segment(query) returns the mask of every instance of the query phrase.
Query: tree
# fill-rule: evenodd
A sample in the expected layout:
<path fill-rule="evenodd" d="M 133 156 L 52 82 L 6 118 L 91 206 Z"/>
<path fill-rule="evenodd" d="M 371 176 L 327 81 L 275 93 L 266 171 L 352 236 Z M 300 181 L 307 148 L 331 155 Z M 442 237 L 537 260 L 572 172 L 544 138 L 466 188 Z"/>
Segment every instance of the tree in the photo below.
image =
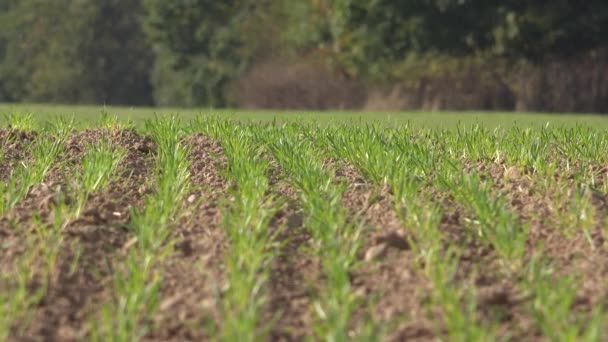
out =
<path fill-rule="evenodd" d="M 146 26 L 148 36 L 153 45 L 156 58 L 156 63 L 152 77 L 155 88 L 155 98 L 157 103 L 163 105 L 180 105 L 195 106 L 204 105 L 217 107 L 225 105 L 224 92 L 230 81 L 243 72 L 252 57 L 252 51 L 248 48 L 243 27 L 254 1 L 238 0 L 221 1 L 207 0 L 173 1 L 155 0 L 146 0 L 147 17 Z"/>
<path fill-rule="evenodd" d="M 137 16 L 141 11 L 140 0 L 110 0 L 101 2 L 93 0 L 72 1 L 68 0 L 22 0 L 13 2 L 0 17 L 0 41 L 4 42 L 3 52 L 0 56 L 0 77 L 10 99 L 26 101 L 82 103 L 141 104 L 151 103 L 151 87 L 148 78 L 148 70 L 152 62 L 152 57 Z"/>
<path fill-rule="evenodd" d="M 463 57 L 481 54 L 490 58 L 503 57 L 513 60 L 524 60 L 540 62 L 550 57 L 569 57 L 608 46 L 608 3 L 600 0 L 593 0 L 582 3 L 572 0 L 541 1 L 497 0 L 418 0 L 402 1 L 380 0 L 312 0 L 299 2 L 292 13 L 292 22 L 298 22 L 297 18 L 303 18 L 303 25 L 294 25 L 288 31 L 293 42 L 305 47 L 316 44 L 317 49 L 326 51 L 333 63 L 346 69 L 350 75 L 383 77 L 394 63 L 398 63 L 413 55 L 431 55 Z"/>
<path fill-rule="evenodd" d="M 568 58 L 599 49 L 608 47 L 608 2 L 600 0 L 579 1 L 571 0 L 550 0 L 524 2 L 515 0 L 509 0 L 501 11 L 502 17 L 494 29 L 496 50 L 512 58 L 524 58 L 531 61 L 540 62 L 552 57 Z"/>
<path fill-rule="evenodd" d="M 327 12 L 331 13 L 330 26 L 330 43 L 335 61 L 344 66 L 351 74 L 365 76 L 383 76 L 393 63 L 405 60 L 409 55 L 430 53 L 463 56 L 485 49 L 492 45 L 493 38 L 492 34 L 493 26 L 498 20 L 502 2 L 497 0 L 472 1 L 450 0 L 423 0 L 401 1 L 379 0 L 372 1 L 358 0 L 325 1 L 330 8 Z"/>

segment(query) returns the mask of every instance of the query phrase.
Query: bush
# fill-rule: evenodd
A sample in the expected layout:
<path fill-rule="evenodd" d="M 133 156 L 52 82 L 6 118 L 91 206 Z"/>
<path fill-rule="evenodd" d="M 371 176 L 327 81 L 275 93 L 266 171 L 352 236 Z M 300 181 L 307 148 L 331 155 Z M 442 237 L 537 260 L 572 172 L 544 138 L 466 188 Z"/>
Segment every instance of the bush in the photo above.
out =
<path fill-rule="evenodd" d="M 363 107 L 366 97 L 366 91 L 362 84 L 332 72 L 327 68 L 316 63 L 304 62 L 293 63 L 277 62 L 266 62 L 255 66 L 242 78 L 235 82 L 229 93 L 230 100 L 236 107 L 254 109 L 258 108 L 273 109 L 307 109 L 314 110 L 337 109 L 357 109 Z"/>
<path fill-rule="evenodd" d="M 514 82 L 514 87 L 517 98 L 516 109 L 520 111 L 547 111 L 570 112 L 589 112 L 608 113 L 608 53 L 604 52 L 591 56 L 585 56 L 577 59 L 564 61 L 554 60 L 539 66 L 525 66 L 520 69 Z"/>
<path fill-rule="evenodd" d="M 542 64 L 520 63 L 511 63 L 498 59 L 429 57 L 410 60 L 394 68 L 391 80 L 374 86 L 368 97 L 365 108 L 369 110 L 502 110 L 566 112 L 608 113 L 608 52 L 597 52 L 592 55 L 584 55 L 566 59 L 554 59 Z"/>

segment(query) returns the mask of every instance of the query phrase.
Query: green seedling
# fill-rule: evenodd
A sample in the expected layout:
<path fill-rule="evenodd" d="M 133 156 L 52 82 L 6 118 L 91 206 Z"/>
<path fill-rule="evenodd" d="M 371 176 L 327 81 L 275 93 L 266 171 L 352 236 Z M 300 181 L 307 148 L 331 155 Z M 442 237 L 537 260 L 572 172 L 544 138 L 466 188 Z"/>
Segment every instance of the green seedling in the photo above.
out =
<path fill-rule="evenodd" d="M 390 173 L 391 167 L 390 161 L 398 158 L 397 150 L 390 148 L 391 144 L 390 138 L 385 135 L 378 126 L 369 126 L 365 128 L 343 127 L 332 132 L 328 132 L 327 138 L 329 147 L 335 155 L 348 160 L 354 164 L 365 176 L 375 183 L 386 183 L 388 174 Z"/>
<path fill-rule="evenodd" d="M 519 166 L 522 171 L 526 173 L 543 171 L 546 167 L 551 140 L 550 130 L 546 126 L 538 132 L 531 129 L 523 129 L 516 127 L 509 131 L 509 135 L 505 138 L 506 156 L 506 164 Z"/>
<path fill-rule="evenodd" d="M 22 113 L 12 113 L 4 115 L 4 121 L 11 129 L 19 131 L 30 131 L 34 130 L 35 126 L 35 121 L 33 115 L 30 113 L 20 114 Z"/>
<path fill-rule="evenodd" d="M 25 253 L 19 257 L 15 264 L 15 269 L 10 272 L 0 274 L 0 307 L 0 340 L 7 341 L 13 329 L 16 327 L 19 335 L 32 319 L 32 308 L 43 298 L 45 291 L 44 287 L 40 287 L 33 292 L 29 290 L 29 286 L 35 276 L 32 267 L 38 255 L 38 249 L 34 247 L 35 243 L 31 238 Z"/>
<path fill-rule="evenodd" d="M 602 341 L 604 314 L 602 308 L 598 307 L 588 315 L 577 314 L 573 309 L 579 287 L 576 280 L 570 276 L 563 277 L 555 275 L 552 266 L 536 256 L 528 263 L 526 276 L 523 281 L 523 286 L 532 297 L 530 304 L 530 309 L 537 325 L 545 336 L 554 341 Z"/>
<path fill-rule="evenodd" d="M 596 207 L 591 203 L 591 198 L 593 190 L 588 186 L 583 185 L 579 188 L 573 189 L 566 185 L 557 188 L 555 199 L 556 197 L 555 208 L 555 221 L 560 230 L 566 234 L 566 236 L 571 237 L 580 229 L 589 243 L 591 248 L 594 248 L 594 243 L 591 237 L 591 231 L 594 227 L 597 219 Z"/>
<path fill-rule="evenodd" d="M 0 341 L 7 340 L 13 330 L 17 335 L 22 334 L 29 325 L 33 317 L 35 306 L 39 304 L 46 294 L 53 274 L 55 270 L 59 254 L 62 248 L 63 238 L 61 233 L 65 223 L 67 209 L 62 198 L 59 197 L 56 204 L 52 207 L 50 222 L 44 222 L 38 215 L 34 215 L 33 222 L 33 228 L 34 234 L 29 236 L 25 242 L 26 247 L 23 254 L 18 256 L 13 271 L 0 275 L 0 326 Z"/>
<path fill-rule="evenodd" d="M 127 257 L 122 269 L 116 271 L 113 282 L 116 302 L 104 305 L 98 321 L 94 319 L 90 320 L 91 331 L 88 338 L 93 341 L 135 341 L 141 339 L 149 331 L 149 327 L 142 324 L 142 318 L 149 317 L 157 308 L 159 303 L 161 280 L 157 272 L 153 270 L 160 258 L 152 253 L 145 253 L 132 249 Z"/>
<path fill-rule="evenodd" d="M 527 229 L 519 223 L 517 217 L 508 209 L 500 195 L 494 195 L 489 184 L 480 180 L 477 174 L 473 173 L 468 175 L 463 175 L 458 179 L 445 179 L 445 184 L 459 202 L 471 211 L 474 216 L 469 222 L 470 226 L 475 230 L 476 236 L 493 247 L 504 260 L 510 265 L 517 268 L 521 261 L 525 251 L 527 238 Z"/>
<path fill-rule="evenodd" d="M 87 145 L 85 154 L 82 160 L 82 172 L 78 174 L 76 185 L 79 190 L 76 201 L 75 217 L 79 216 L 90 195 L 105 188 L 117 175 L 116 173 L 122 160 L 126 154 L 125 148 L 116 148 L 104 137 L 99 143 Z"/>
<path fill-rule="evenodd" d="M 133 210 L 131 214 L 131 227 L 137 239 L 136 245 L 131 249 L 123 266 L 115 273 L 114 290 L 115 299 L 102 310 L 100 323 L 93 324 L 91 338 L 97 340 L 131 341 L 140 339 L 149 330 L 145 318 L 152 316 L 158 304 L 161 280 L 155 268 L 171 251 L 172 243 L 169 239 L 172 222 L 179 214 L 189 186 L 189 165 L 187 160 L 188 150 L 181 145 L 180 136 L 182 132 L 178 120 L 174 117 L 166 119 L 156 119 L 145 124 L 158 148 L 156 164 L 155 191 L 145 199 L 145 207 L 141 210 Z"/>
<path fill-rule="evenodd" d="M 269 185 L 267 176 L 269 163 L 261 157 L 261 149 L 253 140 L 253 132 L 249 129 L 224 122 L 214 121 L 212 130 L 217 132 L 228 162 L 226 173 L 233 185 L 231 196 L 231 204 L 224 213 L 224 225 L 231 243 L 231 248 L 227 256 L 228 288 L 220 305 L 224 318 L 223 323 L 219 330 L 218 339 L 225 341 L 252 341 L 264 339 L 267 331 L 261 319 L 261 312 L 265 304 L 266 290 L 265 286 L 269 275 L 269 267 L 275 253 L 272 244 L 273 235 L 268 228 L 271 219 L 275 212 L 273 198 L 267 195 Z"/>
<path fill-rule="evenodd" d="M 105 110 L 101 110 L 101 117 L 97 125 L 110 131 L 118 131 L 123 130 L 130 129 L 134 128 L 134 124 L 131 120 L 125 121 L 119 119 L 117 115 L 113 115 Z"/>
<path fill-rule="evenodd" d="M 491 131 L 478 125 L 474 125 L 471 129 L 465 129 L 463 126 L 459 125 L 457 129 L 457 133 L 454 137 L 453 143 L 451 145 L 454 149 L 462 151 L 461 157 L 469 160 L 490 162 L 499 158 L 501 154 L 501 147 L 500 143 L 503 138 L 498 129 Z"/>
<path fill-rule="evenodd" d="M 310 231 L 315 243 L 315 250 L 321 258 L 323 270 L 326 277 L 326 283 L 319 292 L 319 297 L 313 304 L 317 319 L 314 326 L 315 334 L 318 339 L 330 341 L 345 341 L 354 338 L 349 333 L 349 324 L 355 309 L 361 305 L 360 299 L 355 295 L 350 283 L 350 273 L 356 266 L 357 252 L 360 246 L 360 227 L 347 222 L 348 213 L 340 204 L 344 186 L 332 183 L 333 174 L 324 169 L 320 153 L 315 150 L 312 141 L 301 139 L 299 132 L 303 129 L 297 125 L 279 127 L 271 127 L 264 138 L 266 143 L 283 170 L 292 177 L 292 183 L 298 191 L 298 197 L 306 214 L 305 225 Z"/>
<path fill-rule="evenodd" d="M 493 329 L 480 323 L 477 318 L 475 294 L 472 292 L 473 286 L 456 286 L 453 284 L 454 280 L 454 275 L 458 265 L 458 257 L 453 250 L 447 250 L 444 255 L 437 254 L 438 259 L 427 268 L 427 272 L 433 285 L 432 296 L 432 300 L 441 310 L 446 330 L 450 341 L 491 341 L 495 340 Z"/>
<path fill-rule="evenodd" d="M 32 187 L 43 182 L 44 178 L 51 169 L 56 159 L 64 149 L 65 140 L 63 139 L 44 135 L 39 137 L 32 145 L 31 150 L 33 161 L 20 164 L 10 177 L 6 183 L 0 185 L 0 194 L 4 195 L 0 202 L 0 215 L 14 207 L 20 201 L 24 198 Z"/>

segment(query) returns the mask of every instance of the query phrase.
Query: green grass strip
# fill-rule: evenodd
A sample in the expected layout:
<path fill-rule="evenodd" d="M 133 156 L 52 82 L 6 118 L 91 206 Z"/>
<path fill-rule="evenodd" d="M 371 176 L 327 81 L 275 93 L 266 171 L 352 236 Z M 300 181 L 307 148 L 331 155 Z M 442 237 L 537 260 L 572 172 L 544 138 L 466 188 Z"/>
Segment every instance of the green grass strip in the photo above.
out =
<path fill-rule="evenodd" d="M 261 313 L 266 303 L 267 293 L 266 284 L 269 276 L 270 264 L 276 253 L 273 244 L 273 234 L 268 228 L 271 219 L 276 211 L 276 202 L 272 195 L 267 195 L 270 190 L 267 174 L 270 163 L 261 156 L 262 148 L 253 139 L 253 131 L 260 127 L 246 127 L 235 124 L 229 121 L 208 120 L 199 123 L 206 133 L 211 135 L 221 143 L 228 165 L 225 173 L 232 184 L 230 195 L 231 200 L 229 206 L 223 212 L 224 226 L 230 241 L 230 249 L 226 257 L 228 288 L 223 295 L 220 305 L 223 319 L 215 338 L 222 341 L 257 341 L 266 339 L 269 328 L 268 323 L 261 320 Z"/>

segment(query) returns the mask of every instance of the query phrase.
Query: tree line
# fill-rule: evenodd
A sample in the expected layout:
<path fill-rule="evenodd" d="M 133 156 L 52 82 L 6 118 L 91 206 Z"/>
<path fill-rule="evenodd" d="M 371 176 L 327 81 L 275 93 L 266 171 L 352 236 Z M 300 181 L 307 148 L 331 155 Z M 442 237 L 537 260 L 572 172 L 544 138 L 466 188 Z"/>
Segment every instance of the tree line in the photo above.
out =
<path fill-rule="evenodd" d="M 275 61 L 290 65 L 304 62 L 321 66 L 339 79 L 355 81 L 367 89 L 377 85 L 394 84 L 421 89 L 421 81 L 439 75 L 458 75 L 464 68 L 475 74 L 462 78 L 489 87 L 481 75 L 497 78 L 516 94 L 522 82 L 512 80 L 513 70 L 536 70 L 554 62 L 591 61 L 597 65 L 604 62 L 608 45 L 608 3 L 604 0 L 545 0 L 531 1 L 509 0 L 239 0 L 103 0 L 0 0 L 0 101 L 11 101 L 217 107 L 239 105 L 234 99 L 234 87 L 260 65 Z M 538 78 L 553 78 L 557 71 L 543 71 Z M 586 84 L 593 81 L 569 81 L 573 76 L 563 82 Z M 595 99 L 596 106 L 604 106 L 606 99 Z M 605 68 L 589 72 L 589 78 Z M 598 90 L 602 95 L 606 92 L 603 84 Z"/>

